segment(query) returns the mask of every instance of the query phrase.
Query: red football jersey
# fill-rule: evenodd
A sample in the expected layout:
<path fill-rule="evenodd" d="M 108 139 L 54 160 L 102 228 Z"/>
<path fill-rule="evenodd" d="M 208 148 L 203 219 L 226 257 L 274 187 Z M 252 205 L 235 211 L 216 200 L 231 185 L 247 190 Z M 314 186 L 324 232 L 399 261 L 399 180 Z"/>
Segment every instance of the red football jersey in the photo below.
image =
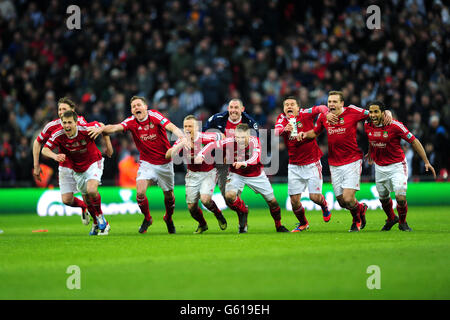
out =
<path fill-rule="evenodd" d="M 230 137 L 234 137 L 234 133 L 237 126 L 238 125 L 241 123 L 242 123 L 242 115 L 241 118 L 235 122 L 232 122 L 229 118 L 227 121 L 225 131 L 225 135 L 227 138 Z"/>
<path fill-rule="evenodd" d="M 251 136 L 249 140 L 249 145 L 244 149 L 238 151 L 238 146 L 234 139 L 235 138 L 228 138 L 215 142 L 210 143 L 202 149 L 201 154 L 208 157 L 214 149 L 222 149 L 226 155 L 227 163 L 230 164 L 237 162 L 247 162 L 247 167 L 242 167 L 238 169 L 234 168 L 231 164 L 230 169 L 230 171 L 242 176 L 251 177 L 259 176 L 262 172 L 263 166 L 261 162 L 261 147 L 259 138 Z"/>
<path fill-rule="evenodd" d="M 133 115 L 121 122 L 125 132 L 129 130 L 132 134 L 136 146 L 140 153 L 140 159 L 152 164 L 159 165 L 168 163 L 172 160 L 165 159 L 165 155 L 170 146 L 165 128 L 171 122 L 159 112 L 155 110 L 148 110 L 148 117 L 140 123 Z"/>
<path fill-rule="evenodd" d="M 94 126 L 99 127 L 99 122 L 93 122 L 86 125 L 77 125 L 77 132 L 74 137 L 70 138 L 66 136 L 64 129 L 56 131 L 48 140 L 46 146 L 52 149 L 58 146 L 60 153 L 64 153 L 72 165 L 72 169 L 76 172 L 84 172 L 94 163 L 102 159 L 101 153 L 97 147 L 94 140 L 88 135 L 88 127 Z"/>
<path fill-rule="evenodd" d="M 382 126 L 375 126 L 372 122 L 366 121 L 364 125 L 365 131 L 368 137 L 371 157 L 377 165 L 384 166 L 401 162 L 406 158 L 400 143 L 401 139 L 403 139 L 410 143 L 416 139 L 414 135 L 399 121 L 393 120 L 390 125 Z"/>
<path fill-rule="evenodd" d="M 300 142 L 295 138 L 290 137 L 291 132 L 281 132 L 289 122 L 288 117 L 282 112 L 278 117 L 276 122 L 275 129 L 283 138 L 288 151 L 289 159 L 289 164 L 301 165 L 305 165 L 317 162 L 321 158 L 323 154 L 318 145 L 316 139 L 306 139 Z M 296 119 L 297 127 L 298 132 L 302 131 L 306 132 L 314 128 L 314 119 L 316 115 L 321 113 L 324 109 L 315 106 L 308 109 L 301 109 Z"/>
<path fill-rule="evenodd" d="M 221 139 L 221 135 L 218 133 L 209 133 L 199 132 L 194 142 L 194 146 L 190 150 L 189 156 L 184 154 L 188 169 L 191 171 L 200 172 L 208 172 L 214 168 L 214 164 L 208 164 L 204 162 L 201 164 L 194 164 L 194 159 L 201 151 L 203 147 L 211 142 L 217 141 Z M 179 144 L 181 140 L 179 138 L 173 146 L 175 146 Z M 181 152 L 184 150 L 182 149 L 179 151 Z"/>
<path fill-rule="evenodd" d="M 59 118 L 50 122 L 45 126 L 36 139 L 41 144 L 45 144 L 48 140 L 55 132 L 60 130 L 64 128 L 62 128 L 61 119 Z M 77 124 L 81 125 L 85 125 L 88 123 L 87 122 L 84 117 L 78 115 L 78 119 Z M 59 166 L 70 168 L 71 168 L 70 160 L 66 158 L 66 161 L 59 163 Z"/>
<path fill-rule="evenodd" d="M 357 144 L 356 136 L 357 130 L 357 124 L 359 121 L 367 119 L 370 111 L 351 105 L 342 109 L 344 110 L 339 116 L 338 124 L 332 125 L 328 123 L 326 117 L 322 114 L 320 114 L 315 126 L 314 130 L 318 135 L 323 129 L 327 129 L 328 143 L 328 160 L 330 165 L 337 166 L 348 164 L 358 160 L 362 159 L 363 155 Z"/>

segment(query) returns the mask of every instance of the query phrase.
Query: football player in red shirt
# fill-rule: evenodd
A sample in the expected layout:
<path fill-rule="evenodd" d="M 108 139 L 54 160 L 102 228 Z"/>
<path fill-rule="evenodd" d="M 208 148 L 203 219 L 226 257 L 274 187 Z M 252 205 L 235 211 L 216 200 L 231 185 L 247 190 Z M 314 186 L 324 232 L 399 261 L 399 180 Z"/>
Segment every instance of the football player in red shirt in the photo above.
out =
<path fill-rule="evenodd" d="M 314 107 L 307 109 L 300 109 L 297 101 L 295 97 L 289 96 L 283 102 L 283 112 L 278 116 L 275 127 L 275 135 L 279 135 L 284 138 L 284 142 L 287 148 L 289 157 L 288 174 L 288 192 L 292 206 L 293 211 L 299 222 L 298 225 L 292 232 L 300 232 L 309 228 L 309 223 L 305 216 L 305 210 L 301 203 L 301 195 L 308 188 L 310 199 L 321 207 L 324 221 L 327 222 L 331 219 L 331 213 L 328 209 L 327 203 L 322 193 L 322 186 L 323 182 L 322 173 L 322 166 L 320 160 L 323 154 L 318 145 L 316 139 L 309 139 L 301 141 L 297 139 L 299 130 L 306 131 L 314 129 L 314 121 L 316 116 L 322 113 L 327 114 L 329 109 L 323 105 Z"/>
<path fill-rule="evenodd" d="M 328 161 L 330 166 L 331 178 L 335 195 L 341 207 L 350 210 L 353 220 L 349 232 L 356 232 L 365 227 L 366 222 L 365 213 L 367 210 L 367 205 L 358 202 L 355 196 L 356 191 L 360 189 L 360 178 L 363 154 L 357 144 L 356 136 L 357 132 L 357 125 L 359 121 L 366 120 L 369 116 L 369 112 L 353 105 L 344 108 L 344 99 L 342 91 L 330 91 L 328 97 L 328 109 L 339 118 L 336 124 L 330 123 L 323 114 L 319 115 L 314 129 L 299 134 L 299 139 L 314 139 L 321 131 L 326 130 L 328 139 Z M 386 111 L 385 121 L 390 123 L 392 116 L 390 112 Z"/>
<path fill-rule="evenodd" d="M 103 162 L 104 160 L 93 139 L 89 137 L 87 130 L 89 126 L 101 126 L 97 121 L 86 125 L 77 125 L 78 116 L 74 111 L 68 110 L 62 115 L 61 120 L 63 128 L 53 133 L 43 149 L 42 154 L 60 163 L 68 159 L 74 172 L 73 176 L 76 182 L 76 187 L 80 191 L 91 207 L 96 218 L 93 223 L 90 235 L 107 235 L 111 227 L 104 217 L 101 208 L 101 198 L 98 189 L 103 171 Z M 111 143 L 107 144 L 109 157 L 113 152 Z M 55 153 L 50 149 L 59 148 L 59 154 Z"/>
<path fill-rule="evenodd" d="M 420 142 L 401 122 L 394 120 L 388 125 L 383 124 L 386 110 L 384 104 L 379 101 L 374 101 L 369 104 L 369 109 L 370 119 L 366 121 L 364 126 L 369 142 L 369 152 L 367 156 L 369 160 L 369 164 L 375 163 L 375 178 L 376 186 L 383 209 L 387 216 L 387 220 L 381 231 L 388 231 L 398 222 L 400 231 L 413 231 L 406 222 L 407 208 L 406 194 L 408 175 L 408 168 L 404 152 L 400 143 L 402 139 L 410 143 L 412 147 L 419 155 L 424 162 L 426 171 L 431 171 L 436 180 L 436 174 L 434 169 L 427 157 L 425 150 Z M 394 192 L 397 203 L 397 207 L 398 217 L 394 213 L 392 200 L 390 196 L 390 192 Z"/>
<path fill-rule="evenodd" d="M 73 207 L 80 207 L 82 210 L 81 217 L 83 224 L 88 225 L 90 220 L 89 218 L 88 211 L 93 217 L 95 222 L 95 216 L 93 213 L 92 208 L 89 207 L 86 202 L 74 197 L 74 194 L 78 192 L 73 175 L 73 171 L 70 162 L 67 158 L 66 161 L 59 163 L 58 170 L 58 178 L 62 201 L 65 205 Z M 34 165 L 33 172 L 33 176 L 40 181 L 41 168 L 39 162 L 39 157 L 42 147 L 52 135 L 55 132 L 62 129 L 61 118 L 62 114 L 66 111 L 75 110 L 75 104 L 70 98 L 64 97 L 59 99 L 57 104 L 58 108 L 58 118 L 46 124 L 33 143 L 33 161 Z M 82 116 L 78 116 L 77 124 L 86 125 L 87 121 Z M 106 144 L 110 143 L 109 137 L 104 137 Z"/>
<path fill-rule="evenodd" d="M 174 188 L 174 173 L 173 164 L 170 159 L 166 159 L 165 155 L 171 146 L 168 140 L 166 130 L 168 130 L 173 133 L 185 143 L 186 139 L 182 131 L 156 110 L 149 110 L 145 98 L 137 96 L 133 96 L 130 101 L 132 116 L 118 124 L 108 125 L 98 128 L 90 128 L 89 134 L 94 138 L 103 132 L 109 134 L 130 131 L 137 148 L 140 153 L 140 162 L 136 182 L 137 202 L 141 210 L 144 215 L 144 219 L 139 230 L 140 233 L 145 233 L 152 223 L 146 191 L 149 186 L 157 183 L 163 189 L 166 212 L 163 218 L 168 228 L 168 232 L 172 234 L 176 232 L 172 217 L 174 210 L 175 203 Z"/>
<path fill-rule="evenodd" d="M 250 127 L 246 124 L 239 124 L 236 128 L 233 138 L 228 138 L 216 142 L 212 142 L 205 146 L 196 158 L 195 163 L 201 163 L 206 158 L 206 163 L 210 163 L 210 153 L 214 150 L 224 150 L 227 163 L 232 163 L 225 188 L 225 199 L 229 208 L 237 212 L 239 220 L 239 233 L 247 233 L 247 223 L 248 209 L 244 202 L 240 199 L 239 194 L 247 184 L 253 191 L 262 195 L 269 207 L 271 215 L 274 220 L 277 232 L 289 232 L 281 223 L 281 210 L 277 201 L 274 195 L 273 189 L 263 169 L 263 165 L 261 162 L 261 147 L 259 138 L 250 135 Z"/>
<path fill-rule="evenodd" d="M 197 230 L 193 233 L 199 234 L 209 229 L 201 209 L 198 205 L 199 199 L 205 207 L 214 214 L 219 223 L 219 227 L 224 231 L 227 227 L 227 223 L 221 211 L 212 199 L 212 197 L 217 180 L 217 170 L 213 164 L 208 164 L 204 163 L 198 164 L 194 164 L 194 159 L 206 144 L 223 139 L 223 134 L 217 132 L 209 133 L 199 132 L 198 120 L 192 115 L 187 115 L 183 122 L 184 133 L 186 134 L 187 141 L 187 145 L 181 143 L 181 139 L 178 139 L 172 147 L 166 152 L 166 158 L 170 159 L 181 152 L 184 148 L 184 160 L 187 165 L 187 172 L 185 177 L 186 189 L 186 200 L 190 214 L 199 224 Z"/>

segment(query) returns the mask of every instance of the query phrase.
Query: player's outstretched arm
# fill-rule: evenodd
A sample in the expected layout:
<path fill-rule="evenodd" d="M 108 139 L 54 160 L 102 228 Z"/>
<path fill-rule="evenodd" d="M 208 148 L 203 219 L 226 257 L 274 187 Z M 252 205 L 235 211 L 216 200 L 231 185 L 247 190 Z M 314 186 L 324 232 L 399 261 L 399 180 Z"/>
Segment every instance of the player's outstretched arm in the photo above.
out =
<path fill-rule="evenodd" d="M 32 151 L 33 157 L 33 176 L 39 181 L 41 181 L 41 177 L 40 176 L 42 172 L 40 166 L 39 158 L 41 150 L 42 144 L 37 141 L 37 139 L 35 139 L 33 143 L 33 147 Z"/>
<path fill-rule="evenodd" d="M 55 153 L 47 147 L 44 147 L 42 150 L 42 154 L 45 156 L 50 158 L 58 162 L 64 162 L 66 158 L 66 155 L 64 154 L 57 154 Z"/>
<path fill-rule="evenodd" d="M 435 170 L 428 160 L 427 156 L 422 144 L 420 142 L 417 138 L 415 140 L 411 142 L 411 145 L 414 150 L 414 152 L 415 150 L 424 162 L 425 166 L 426 173 L 430 169 L 434 177 L 435 180 L 436 178 L 436 174 Z"/>
<path fill-rule="evenodd" d="M 115 124 L 113 125 L 108 125 L 97 127 L 89 127 L 88 129 L 88 133 L 91 138 L 95 140 L 99 135 L 104 133 L 109 135 L 110 134 L 118 132 L 123 132 L 124 130 L 123 126 L 120 124 Z"/>
<path fill-rule="evenodd" d="M 171 159 L 173 155 L 178 153 L 184 145 L 183 143 L 177 143 L 169 149 L 167 151 L 165 155 L 165 158 L 169 160 L 170 159 Z"/>

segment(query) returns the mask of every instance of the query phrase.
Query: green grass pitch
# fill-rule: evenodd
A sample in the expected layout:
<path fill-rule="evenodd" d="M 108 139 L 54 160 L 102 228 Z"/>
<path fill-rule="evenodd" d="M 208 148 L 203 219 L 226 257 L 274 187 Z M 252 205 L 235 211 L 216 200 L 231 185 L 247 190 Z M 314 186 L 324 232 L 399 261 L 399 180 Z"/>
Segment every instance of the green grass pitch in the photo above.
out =
<path fill-rule="evenodd" d="M 0 236 L 0 299 L 130 299 L 175 300 L 182 299 L 257 300 L 274 299 L 278 300 L 317 299 L 450 299 L 450 207 L 410 207 L 407 221 L 414 231 L 409 233 L 399 231 L 396 225 L 390 232 L 379 232 L 386 217 L 381 210 L 367 212 L 367 227 L 359 233 L 348 233 L 352 218 L 348 212 L 334 212 L 330 223 L 324 223 L 319 211 L 307 212 L 311 229 L 301 233 L 276 233 L 268 210 L 249 210 L 249 234 L 237 234 L 237 216 L 230 210 L 223 211 L 228 222 L 228 229 L 221 232 L 212 213 L 205 213 L 210 229 L 202 235 L 192 235 L 197 225 L 187 211 L 177 210 L 174 215 L 177 234 L 169 235 L 162 219 L 162 211 L 152 211 L 154 222 L 147 234 L 142 235 L 137 232 L 143 215 L 128 215 L 106 216 L 113 227 L 108 237 L 88 237 L 90 227 L 82 225 L 80 216 L 62 217 L 39 217 L 35 215 L 0 215 L 0 228 L 4 231 Z M 68 290 L 66 283 L 71 274 L 65 273 L 70 265 L 77 265 L 80 269 L 81 289 Z M 368 290 L 367 281 L 372 274 L 366 270 L 371 265 L 380 266 L 380 289 Z M 296 220 L 292 212 L 282 210 L 282 223 L 290 229 L 294 229 Z M 31 233 L 37 229 L 48 229 L 48 233 Z"/>

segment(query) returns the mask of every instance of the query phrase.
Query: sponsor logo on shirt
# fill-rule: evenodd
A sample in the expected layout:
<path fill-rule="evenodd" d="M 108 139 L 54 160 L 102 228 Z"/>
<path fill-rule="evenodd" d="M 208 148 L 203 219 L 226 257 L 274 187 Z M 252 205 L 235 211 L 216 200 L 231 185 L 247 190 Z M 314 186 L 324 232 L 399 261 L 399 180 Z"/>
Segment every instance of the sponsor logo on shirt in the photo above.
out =
<path fill-rule="evenodd" d="M 374 147 L 381 148 L 385 148 L 387 144 L 382 142 L 371 142 L 371 146 Z"/>
<path fill-rule="evenodd" d="M 157 136 L 156 134 L 152 134 L 148 135 L 146 134 L 144 134 L 140 136 L 140 139 L 143 141 L 151 141 L 156 140 Z"/>
<path fill-rule="evenodd" d="M 328 133 L 329 135 L 336 134 L 344 134 L 346 132 L 346 128 L 335 128 L 337 129 L 332 128 L 328 128 Z"/>

